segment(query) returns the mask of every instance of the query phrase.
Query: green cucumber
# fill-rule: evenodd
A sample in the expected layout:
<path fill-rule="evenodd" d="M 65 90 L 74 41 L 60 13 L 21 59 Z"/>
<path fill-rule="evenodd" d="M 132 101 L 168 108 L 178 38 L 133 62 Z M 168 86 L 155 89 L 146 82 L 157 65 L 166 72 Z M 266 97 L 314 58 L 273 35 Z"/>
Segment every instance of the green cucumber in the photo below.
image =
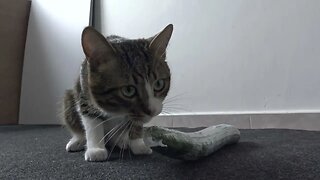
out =
<path fill-rule="evenodd" d="M 144 128 L 144 138 L 147 144 L 151 144 L 151 147 L 162 147 L 162 155 L 163 154 L 175 158 L 185 160 L 196 160 L 207 156 L 211 154 L 226 145 L 236 143 L 240 140 L 240 131 L 232 125 L 220 124 L 220 125 L 208 127 L 199 131 L 195 132 L 190 132 L 188 133 L 162 127 L 154 126 Z M 163 150 L 165 148 L 165 153 Z"/>

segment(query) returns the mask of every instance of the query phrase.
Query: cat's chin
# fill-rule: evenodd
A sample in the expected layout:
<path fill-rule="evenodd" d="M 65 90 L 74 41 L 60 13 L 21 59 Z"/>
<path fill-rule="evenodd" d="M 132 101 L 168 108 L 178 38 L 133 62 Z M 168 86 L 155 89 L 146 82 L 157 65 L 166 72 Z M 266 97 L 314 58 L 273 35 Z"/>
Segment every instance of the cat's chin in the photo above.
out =
<path fill-rule="evenodd" d="M 145 116 L 141 117 L 133 117 L 129 118 L 131 119 L 133 123 L 140 124 L 144 124 L 149 122 L 153 117 L 151 116 Z"/>

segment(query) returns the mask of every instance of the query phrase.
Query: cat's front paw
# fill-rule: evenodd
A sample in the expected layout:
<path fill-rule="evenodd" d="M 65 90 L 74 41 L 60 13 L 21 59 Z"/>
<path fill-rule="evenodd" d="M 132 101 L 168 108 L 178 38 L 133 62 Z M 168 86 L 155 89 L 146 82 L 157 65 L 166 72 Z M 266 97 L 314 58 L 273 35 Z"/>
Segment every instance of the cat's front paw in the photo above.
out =
<path fill-rule="evenodd" d="M 66 151 L 68 152 L 72 152 L 79 151 L 83 150 L 85 145 L 85 140 L 83 139 L 79 139 L 73 138 L 67 143 L 66 147 Z"/>
<path fill-rule="evenodd" d="M 130 148 L 133 153 L 133 154 L 138 155 L 148 154 L 152 154 L 152 149 L 145 145 L 145 144 L 142 138 L 141 139 L 137 139 L 133 140 L 130 141 Z"/>
<path fill-rule="evenodd" d="M 100 148 L 90 148 L 86 150 L 85 155 L 85 160 L 88 161 L 96 162 L 97 161 L 103 161 L 107 160 L 108 156 L 108 151 L 106 149 Z"/>

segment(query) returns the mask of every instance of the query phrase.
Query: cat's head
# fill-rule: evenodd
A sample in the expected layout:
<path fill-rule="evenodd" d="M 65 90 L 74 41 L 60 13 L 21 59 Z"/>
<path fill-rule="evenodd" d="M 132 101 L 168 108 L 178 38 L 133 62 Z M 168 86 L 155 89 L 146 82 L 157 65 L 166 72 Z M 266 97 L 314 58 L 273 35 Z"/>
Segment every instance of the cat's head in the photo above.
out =
<path fill-rule="evenodd" d="M 153 37 L 146 39 L 137 39 L 133 40 L 121 38 L 116 36 L 112 36 L 106 38 L 93 28 L 88 27 L 83 30 L 82 37 L 82 46 L 89 65 L 89 87 L 92 98 L 96 104 L 98 106 L 105 111 L 110 113 L 126 115 L 130 116 L 132 120 L 139 122 L 147 122 L 153 117 L 157 115 L 162 111 L 163 101 L 167 95 L 170 87 L 170 70 L 166 62 L 166 49 L 174 27 L 170 24 L 159 33 Z"/>

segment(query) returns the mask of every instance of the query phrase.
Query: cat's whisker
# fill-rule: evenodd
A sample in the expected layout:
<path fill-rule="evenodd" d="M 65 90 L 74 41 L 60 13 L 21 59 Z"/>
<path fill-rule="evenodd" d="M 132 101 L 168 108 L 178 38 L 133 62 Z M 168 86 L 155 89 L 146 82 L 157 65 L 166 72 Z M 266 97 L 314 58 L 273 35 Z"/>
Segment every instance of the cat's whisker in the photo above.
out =
<path fill-rule="evenodd" d="M 186 107 L 186 105 L 185 104 L 175 103 L 172 102 L 170 103 L 163 104 L 163 107 Z"/>
<path fill-rule="evenodd" d="M 165 108 L 164 106 L 162 111 L 170 114 L 178 113 L 191 112 L 193 111 L 187 108 L 180 107 L 170 106 L 166 106 Z"/>
<path fill-rule="evenodd" d="M 121 156 L 121 160 L 123 160 L 123 156 L 125 147 L 125 142 L 124 145 L 123 143 L 120 151 L 120 155 L 122 155 L 118 157 L 120 158 Z"/>
<path fill-rule="evenodd" d="M 168 112 L 162 115 L 167 115 L 168 116 L 175 115 L 172 113 Z"/>
<path fill-rule="evenodd" d="M 118 124 L 110 130 L 109 131 L 109 132 L 105 134 L 103 138 L 100 140 L 100 142 L 105 139 L 109 134 L 111 136 L 109 137 L 108 138 L 104 144 L 106 145 L 108 142 L 112 137 L 113 136 L 118 132 L 114 132 L 117 131 L 122 127 L 119 127 L 126 123 L 124 120 L 123 122 L 122 122 Z"/>
<path fill-rule="evenodd" d="M 169 100 L 180 98 L 186 95 L 188 93 L 184 92 L 186 93 L 181 93 L 176 95 L 165 98 L 164 102 L 168 101 Z"/>
<path fill-rule="evenodd" d="M 179 100 L 182 100 L 177 98 L 176 99 L 172 99 L 165 101 L 162 102 L 162 104 L 165 104 L 163 105 L 168 104 L 177 103 L 178 102 L 179 104 Z M 181 105 L 182 105 L 182 104 L 181 103 Z"/>
<path fill-rule="evenodd" d="M 99 143 L 101 143 L 108 135 L 114 131 L 114 129 L 115 129 L 119 126 L 116 126 L 114 127 L 100 139 Z M 105 144 L 106 144 L 106 143 L 105 142 Z"/>
<path fill-rule="evenodd" d="M 121 160 L 124 158 L 121 159 L 121 155 L 123 157 L 124 148 L 125 148 L 124 138 L 119 138 L 122 139 L 123 142 L 121 143 L 123 143 L 121 147 L 120 146 L 119 156 L 119 160 Z M 128 126 L 126 126 L 123 131 L 124 132 L 126 132 L 126 130 Z"/>
<path fill-rule="evenodd" d="M 132 121 L 127 131 L 128 133 L 127 137 L 125 138 L 127 138 L 125 142 L 128 144 L 126 144 L 127 146 L 127 151 L 128 149 L 130 159 L 131 159 L 131 155 L 130 144 L 130 134 L 133 126 L 133 122 Z"/>
<path fill-rule="evenodd" d="M 109 136 L 105 143 L 105 145 L 112 139 L 115 134 L 117 134 L 118 131 L 127 123 L 128 123 L 128 121 L 124 121 L 118 125 L 117 126 L 116 130 L 113 132 L 111 132 L 110 137 Z M 108 134 L 110 132 L 109 130 Z"/>
<path fill-rule="evenodd" d="M 163 108 L 168 110 L 170 109 L 181 110 L 190 111 L 192 110 L 186 107 L 176 106 L 167 106 Z"/>
<path fill-rule="evenodd" d="M 94 127 L 87 130 L 88 131 L 92 131 L 101 125 L 105 123 L 104 119 L 103 121 L 102 119 L 101 122 L 97 125 Z M 92 120 L 96 120 L 100 115 L 96 117 Z"/>
<path fill-rule="evenodd" d="M 118 124 L 118 125 L 114 127 L 107 133 L 103 136 L 99 142 L 100 143 L 111 133 L 122 124 Z M 106 143 L 105 142 L 105 144 L 106 144 Z"/>
<path fill-rule="evenodd" d="M 122 137 L 123 141 L 122 153 L 121 157 L 122 155 L 122 160 L 123 158 L 124 150 L 126 149 L 124 149 L 126 144 L 124 144 L 128 141 L 123 139 L 126 137 Z M 125 133 L 121 136 L 124 136 L 125 134 L 126 131 L 127 133 L 127 130 L 130 125 L 131 124 L 133 123 L 131 121 L 126 127 L 123 132 Z"/>
<path fill-rule="evenodd" d="M 163 102 L 168 102 L 172 100 L 182 100 L 180 99 L 185 98 L 186 100 L 187 96 L 186 98 L 186 93 L 183 93 L 173 96 L 165 98 Z"/>
<path fill-rule="evenodd" d="M 116 131 L 111 134 L 110 135 L 107 140 L 106 139 L 105 145 L 118 133 L 118 131 L 122 129 L 129 121 L 126 121 L 124 124 L 123 122 L 119 128 L 118 127 Z"/>
<path fill-rule="evenodd" d="M 178 105 L 183 106 L 183 103 L 179 103 L 178 100 L 171 100 L 169 101 L 161 103 L 164 105 Z"/>
<path fill-rule="evenodd" d="M 89 132 L 91 130 L 93 130 L 99 126 L 103 124 L 112 120 L 113 120 L 123 117 L 121 116 L 115 116 L 113 117 L 112 117 L 106 120 L 104 120 L 100 123 L 94 127 L 90 129 L 89 128 Z M 100 115 L 95 118 L 95 119 L 101 116 L 103 114 L 101 113 Z"/>
<path fill-rule="evenodd" d="M 173 98 L 166 100 L 163 101 L 163 104 L 166 104 L 174 102 L 178 102 L 182 100 L 184 98 L 180 97 L 175 97 L 177 98 Z"/>
<path fill-rule="evenodd" d="M 162 108 L 169 110 L 168 109 L 182 110 L 186 111 L 190 111 L 192 110 L 184 106 L 175 106 L 171 105 L 173 106 L 167 106 Z"/>
<path fill-rule="evenodd" d="M 164 110 L 163 109 L 161 113 L 164 113 L 166 115 L 170 115 L 172 114 L 168 111 Z"/>
<path fill-rule="evenodd" d="M 100 125 L 104 123 L 103 119 L 102 122 L 95 126 L 94 128 L 88 129 L 88 131 L 91 131 L 98 127 Z M 93 119 L 94 121 L 99 117 L 101 117 L 102 113 L 101 113 Z"/>
<path fill-rule="evenodd" d="M 68 108 L 65 108 L 65 106 L 63 111 L 62 109 L 59 113 L 58 111 L 58 116 L 64 116 L 65 113 L 68 112 L 76 106 L 68 106 Z"/>
<path fill-rule="evenodd" d="M 130 158 L 131 160 L 130 147 L 130 137 L 129 139 L 131 129 L 132 129 L 133 124 L 132 121 L 127 131 L 127 136 L 125 141 L 127 149 L 127 150 L 129 153 Z M 124 155 L 124 152 L 123 153 Z"/>
<path fill-rule="evenodd" d="M 162 113 L 167 113 L 169 112 L 165 109 L 167 108 L 162 108 L 161 114 Z"/>
<path fill-rule="evenodd" d="M 128 141 L 127 139 L 128 145 L 128 151 L 130 159 L 131 160 L 132 160 L 131 153 L 130 144 L 130 140 L 131 132 L 133 127 L 133 123 L 131 123 L 131 124 L 128 131 Z"/>
<path fill-rule="evenodd" d="M 127 125 L 125 127 L 118 137 L 114 143 L 113 147 L 112 148 L 108 158 L 106 159 L 109 160 L 109 158 L 110 158 L 115 147 L 122 136 L 122 135 L 126 128 L 130 123 L 130 121 L 128 121 L 124 124 Z"/>
<path fill-rule="evenodd" d="M 167 107 L 180 108 L 186 108 L 184 109 L 188 108 L 183 104 L 177 103 L 167 103 L 162 105 L 164 106 L 162 107 Z"/>
<path fill-rule="evenodd" d="M 125 140 L 123 140 L 122 149 L 120 150 L 120 154 L 119 158 L 120 158 L 120 156 L 123 161 L 124 153 L 127 140 L 128 142 L 128 138 L 127 136 Z M 128 131 L 126 130 L 125 130 L 126 132 Z M 126 129 L 127 129 L 127 128 L 126 127 Z M 125 134 L 124 133 L 124 135 L 125 135 Z"/>
<path fill-rule="evenodd" d="M 165 111 L 173 113 L 171 112 L 193 112 L 191 110 L 183 108 L 179 108 L 171 107 L 169 109 L 169 107 L 165 109 Z"/>

